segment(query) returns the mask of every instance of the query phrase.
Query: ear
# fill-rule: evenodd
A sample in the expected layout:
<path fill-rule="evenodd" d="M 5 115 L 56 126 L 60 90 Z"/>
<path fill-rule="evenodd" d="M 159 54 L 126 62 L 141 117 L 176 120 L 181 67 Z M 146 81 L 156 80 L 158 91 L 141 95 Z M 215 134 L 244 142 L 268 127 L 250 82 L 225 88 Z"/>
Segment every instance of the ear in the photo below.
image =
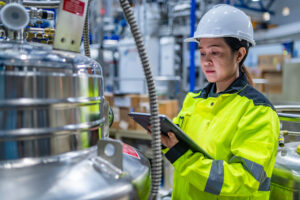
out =
<path fill-rule="evenodd" d="M 239 64 L 245 56 L 246 54 L 246 48 L 242 47 L 238 49 L 240 50 L 237 51 L 237 55 L 236 60 Z"/>

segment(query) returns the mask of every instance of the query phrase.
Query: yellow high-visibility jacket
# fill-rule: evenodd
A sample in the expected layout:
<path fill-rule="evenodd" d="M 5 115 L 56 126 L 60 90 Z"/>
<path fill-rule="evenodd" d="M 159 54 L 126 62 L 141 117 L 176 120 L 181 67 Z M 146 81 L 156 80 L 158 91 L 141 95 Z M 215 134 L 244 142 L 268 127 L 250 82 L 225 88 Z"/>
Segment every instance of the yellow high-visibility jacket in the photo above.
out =
<path fill-rule="evenodd" d="M 269 199 L 270 181 L 275 162 L 278 144 L 279 128 L 279 119 L 271 103 L 259 92 L 249 85 L 245 74 L 241 73 L 240 77 L 233 82 L 229 88 L 218 94 L 214 93 L 215 84 L 211 83 L 205 88 L 197 92 L 188 93 L 184 101 L 182 109 L 174 121 L 188 135 L 201 147 L 215 159 L 209 159 L 204 157 L 202 153 L 192 152 L 187 146 L 180 142 L 170 149 L 167 149 L 165 154 L 174 167 L 174 178 L 172 199 L 191 200 L 265 200 Z"/>

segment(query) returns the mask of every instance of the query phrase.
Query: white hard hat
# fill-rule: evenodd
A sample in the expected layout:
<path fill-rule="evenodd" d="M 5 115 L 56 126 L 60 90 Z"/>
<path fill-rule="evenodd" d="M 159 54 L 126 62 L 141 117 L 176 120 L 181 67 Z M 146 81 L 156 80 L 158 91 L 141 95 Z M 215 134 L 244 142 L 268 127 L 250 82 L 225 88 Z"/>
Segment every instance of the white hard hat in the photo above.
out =
<path fill-rule="evenodd" d="M 188 42 L 198 42 L 200 38 L 209 38 L 228 37 L 232 37 L 246 40 L 254 46 L 255 42 L 253 36 L 253 29 L 251 21 L 249 17 L 241 10 L 229 5 L 225 4 L 220 4 L 215 6 L 206 13 L 204 15 L 201 19 L 194 34 L 194 37 L 188 38 L 183 41 Z"/>

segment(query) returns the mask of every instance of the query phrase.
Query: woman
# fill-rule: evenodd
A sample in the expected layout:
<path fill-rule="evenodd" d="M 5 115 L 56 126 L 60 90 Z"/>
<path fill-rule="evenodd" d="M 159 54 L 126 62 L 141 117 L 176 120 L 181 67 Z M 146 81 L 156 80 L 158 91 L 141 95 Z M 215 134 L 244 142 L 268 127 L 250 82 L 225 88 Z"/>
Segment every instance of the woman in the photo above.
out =
<path fill-rule="evenodd" d="M 251 79 L 243 63 L 247 55 L 249 47 L 254 45 L 252 25 L 248 17 L 240 10 L 228 5 L 218 5 L 206 13 L 202 18 L 193 37 L 187 41 L 198 41 L 201 58 L 201 67 L 209 83 L 206 87 L 199 91 L 188 93 L 184 101 L 182 109 L 173 121 L 200 146 L 215 159 L 209 159 L 197 152 L 193 152 L 186 146 L 178 141 L 174 133 L 169 133 L 169 137 L 162 136 L 162 143 L 168 148 L 163 151 L 174 167 L 174 178 L 172 199 L 212 200 L 216 199 L 241 200 L 251 199 L 256 200 L 264 200 L 269 199 L 271 175 L 274 167 L 279 133 L 279 120 L 272 104 L 260 93 L 251 86 Z"/>

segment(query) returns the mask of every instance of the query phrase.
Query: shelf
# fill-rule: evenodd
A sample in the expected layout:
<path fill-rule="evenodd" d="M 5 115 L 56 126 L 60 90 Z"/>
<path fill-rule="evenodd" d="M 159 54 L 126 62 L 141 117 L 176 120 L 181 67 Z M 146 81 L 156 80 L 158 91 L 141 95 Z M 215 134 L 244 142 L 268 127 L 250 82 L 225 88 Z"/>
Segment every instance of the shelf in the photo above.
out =
<path fill-rule="evenodd" d="M 147 131 L 135 130 L 129 130 L 113 129 L 109 129 L 109 132 L 110 136 L 114 136 L 117 139 L 121 140 L 122 138 L 123 137 L 137 139 L 151 140 L 152 139 L 151 135 L 149 135 L 145 132 Z"/>

